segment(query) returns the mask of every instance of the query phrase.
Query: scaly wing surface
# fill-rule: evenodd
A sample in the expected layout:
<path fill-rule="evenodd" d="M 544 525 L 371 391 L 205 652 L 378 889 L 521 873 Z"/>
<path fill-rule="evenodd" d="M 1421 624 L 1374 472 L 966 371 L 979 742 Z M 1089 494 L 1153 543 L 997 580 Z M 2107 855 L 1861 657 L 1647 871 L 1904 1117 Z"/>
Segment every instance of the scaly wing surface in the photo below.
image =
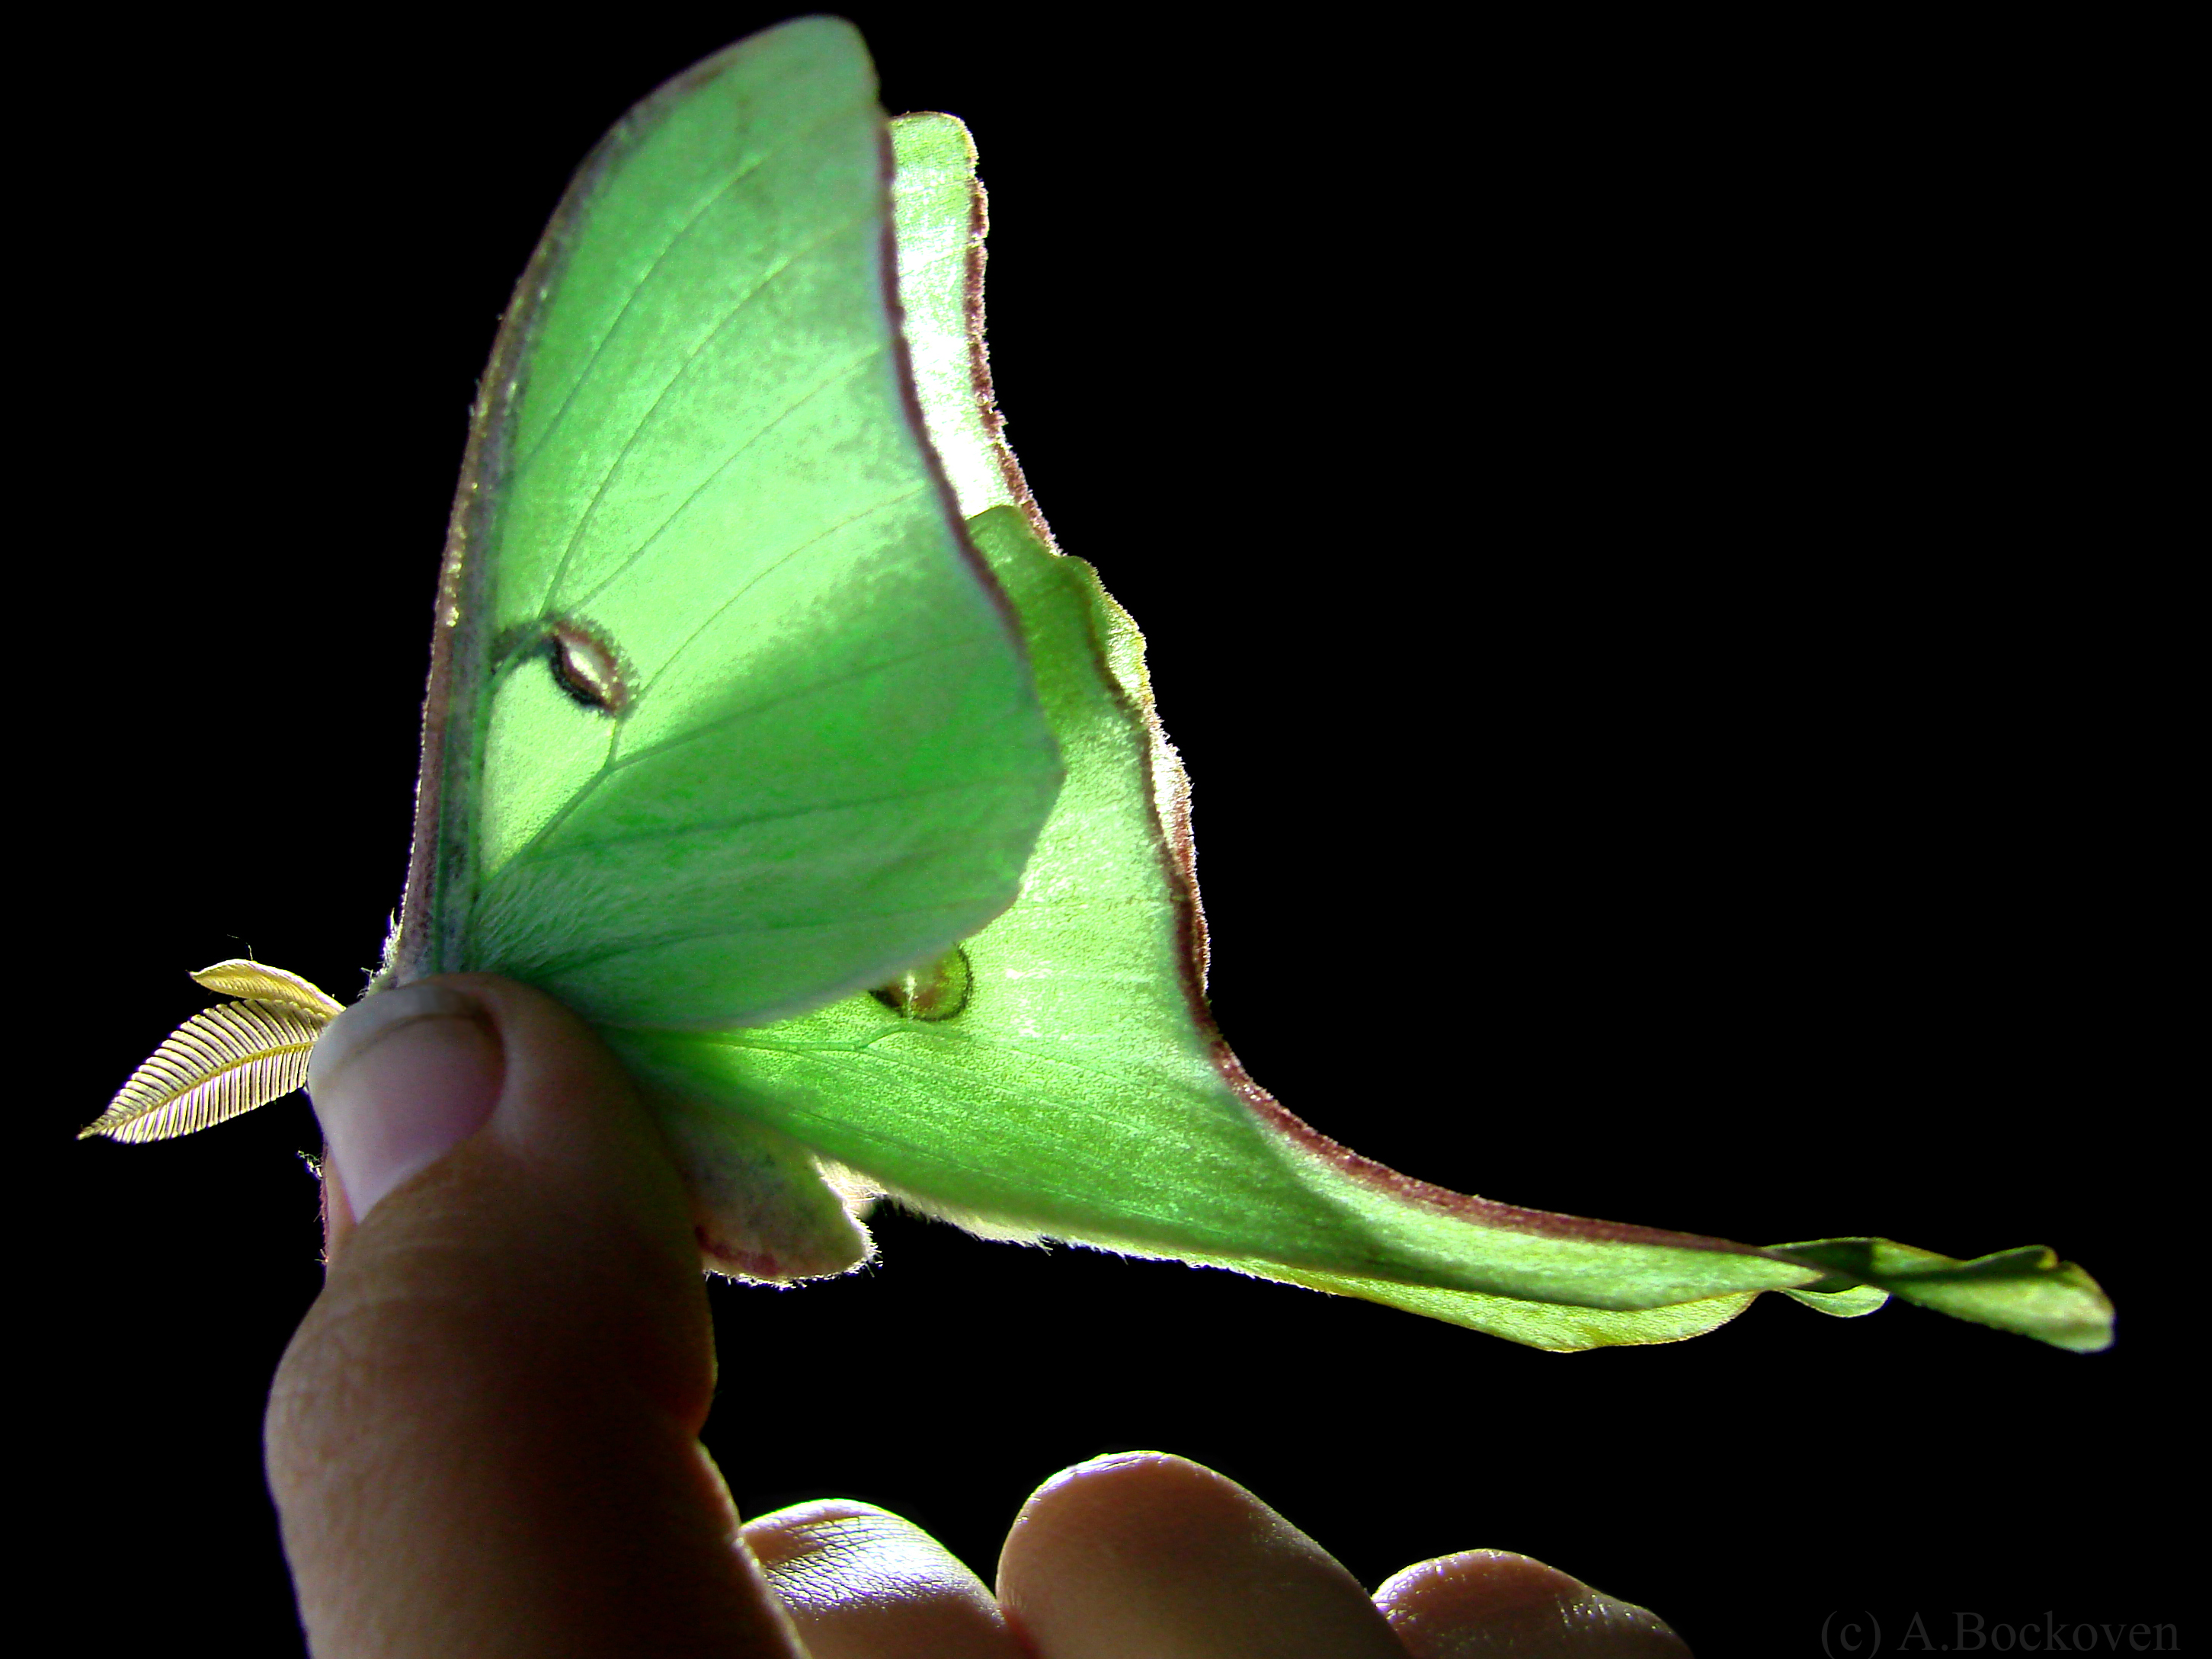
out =
<path fill-rule="evenodd" d="M 1009 902 L 1060 775 L 1013 617 L 970 543 L 922 428 L 896 321 L 886 133 L 859 36 L 836 20 L 805 19 L 743 41 L 647 99 L 615 129 L 580 172 L 515 296 L 483 392 L 450 540 L 428 704 L 416 850 L 391 977 L 462 969 L 497 971 L 539 985 L 601 1024 L 702 1027 L 769 1020 L 886 980 L 980 927 Z"/>
<path fill-rule="evenodd" d="M 1879 1241 L 1830 1240 L 1778 1249 L 1540 1212 L 1445 1191 L 1362 1159 L 1297 1120 L 1247 1077 L 1214 1028 L 1205 1002 L 1203 925 L 1192 868 L 1182 772 L 1154 716 L 1139 632 L 1085 562 L 1053 553 L 1000 437 L 980 345 L 981 206 L 946 184 L 972 154 L 949 117 L 916 117 L 900 122 L 902 285 L 918 362 L 966 363 L 969 374 L 923 378 L 930 430 L 953 476 L 969 481 L 974 537 L 1017 606 L 1068 776 L 1011 908 L 969 939 L 929 987 L 957 987 L 953 996 L 861 996 L 763 1029 L 616 1034 L 634 1066 L 678 1094 L 770 1131 L 918 1206 L 990 1236 L 1057 1238 L 1224 1267 L 1389 1304 L 1543 1348 L 1677 1340 L 1725 1323 L 1761 1291 L 1778 1290 L 1838 1316 L 1870 1313 L 1890 1293 L 2071 1348 L 2109 1342 L 2110 1307 L 2086 1273 L 2034 1248 L 1965 1263 Z"/>

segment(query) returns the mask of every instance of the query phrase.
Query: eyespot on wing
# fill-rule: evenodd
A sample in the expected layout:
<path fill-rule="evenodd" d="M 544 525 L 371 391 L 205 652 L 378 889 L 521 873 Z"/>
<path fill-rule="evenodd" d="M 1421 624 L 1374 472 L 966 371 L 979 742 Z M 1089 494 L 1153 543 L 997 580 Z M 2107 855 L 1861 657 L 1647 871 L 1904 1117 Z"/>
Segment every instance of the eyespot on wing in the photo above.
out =
<path fill-rule="evenodd" d="M 946 1021 L 958 1015 L 968 1003 L 972 986 L 972 974 L 965 952 L 957 947 L 936 961 L 911 971 L 870 993 L 878 1001 L 904 1018 L 932 1023 Z"/>
<path fill-rule="evenodd" d="M 577 703 L 618 718 L 627 710 L 632 696 L 619 652 L 611 641 L 586 623 L 569 618 L 554 618 L 545 627 L 542 643 L 556 684 Z"/>

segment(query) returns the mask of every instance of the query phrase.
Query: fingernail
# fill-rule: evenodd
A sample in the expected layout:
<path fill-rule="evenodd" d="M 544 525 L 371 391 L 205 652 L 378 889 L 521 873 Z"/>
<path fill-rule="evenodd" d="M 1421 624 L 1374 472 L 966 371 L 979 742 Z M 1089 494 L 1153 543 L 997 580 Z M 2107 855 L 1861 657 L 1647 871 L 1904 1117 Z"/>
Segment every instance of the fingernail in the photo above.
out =
<path fill-rule="evenodd" d="M 505 1066 L 495 1029 L 476 1000 L 446 986 L 423 982 L 380 994 L 349 1009 L 325 1030 L 310 1056 L 308 1090 L 356 1223 L 363 1219 L 382 1197 L 483 1127 L 498 1099 Z"/>
<path fill-rule="evenodd" d="M 1100 1454 L 1070 1467 L 1065 1473 L 1073 1474 L 1093 1469 L 1157 1461 L 1170 1455 L 1158 1451 L 1137 1449 Z"/>
<path fill-rule="evenodd" d="M 1688 1649 L 1666 1623 L 1648 1610 L 1613 1597 L 1548 1565 L 1511 1552 L 1470 1550 L 1417 1564 L 1392 1577 L 1376 1589 L 1373 1598 L 1413 1659 L 1480 1659 L 1480 1656 L 1510 1653 L 1536 1659 L 1540 1656 L 1607 1655 L 1620 1659 L 1687 1659 Z"/>

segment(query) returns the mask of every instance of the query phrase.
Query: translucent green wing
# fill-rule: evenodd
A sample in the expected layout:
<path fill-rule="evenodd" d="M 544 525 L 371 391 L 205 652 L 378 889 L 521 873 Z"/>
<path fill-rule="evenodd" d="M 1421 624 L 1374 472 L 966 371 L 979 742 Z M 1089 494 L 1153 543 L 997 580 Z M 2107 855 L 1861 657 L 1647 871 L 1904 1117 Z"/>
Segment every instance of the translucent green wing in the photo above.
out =
<path fill-rule="evenodd" d="M 414 865 L 390 974 L 489 969 L 538 984 L 601 1024 L 695 1027 L 764 1021 L 886 980 L 981 925 L 1009 902 L 1060 775 L 1012 616 L 972 548 L 921 427 L 896 323 L 886 136 L 865 49 L 848 25 L 811 18 L 753 37 L 695 69 L 632 111 L 584 165 L 517 291 L 484 385 L 454 517 L 438 622 Z"/>
<path fill-rule="evenodd" d="M 1027 487 L 1002 432 L 1002 420 L 992 393 L 981 308 L 988 215 L 972 140 L 964 125 L 951 116 L 926 112 L 898 117 L 890 123 L 896 166 L 894 195 L 899 293 L 913 377 L 930 437 L 964 516 L 970 519 L 994 506 L 1030 503 Z"/>
<path fill-rule="evenodd" d="M 2034 1249 L 1966 1264 L 1876 1241 L 1828 1241 L 1778 1249 L 1543 1212 L 1450 1193 L 1386 1170 L 1317 1134 L 1250 1082 L 1213 1027 L 1204 999 L 1203 923 L 1192 872 L 1182 773 L 1153 715 L 1139 633 L 1086 564 L 1051 552 L 998 436 L 980 350 L 980 258 L 963 251 L 965 295 L 953 302 L 945 253 L 981 216 L 941 185 L 957 125 L 939 116 L 900 123 L 902 268 L 917 362 L 951 361 L 955 338 L 972 370 L 969 383 L 927 380 L 930 428 L 951 473 L 1001 501 L 973 520 L 975 537 L 1022 616 L 1042 700 L 1069 770 L 1013 906 L 932 972 L 764 1029 L 613 1035 L 638 1072 L 693 1104 L 694 1135 L 760 1136 L 814 1156 L 848 1185 L 872 1186 L 991 1237 L 1048 1237 L 1211 1265 L 1380 1301 L 1547 1349 L 1680 1340 L 1725 1322 L 1763 1290 L 1779 1290 L 1838 1316 L 1869 1313 L 1890 1293 L 2073 1348 L 2108 1342 L 2110 1307 L 2082 1272 Z"/>

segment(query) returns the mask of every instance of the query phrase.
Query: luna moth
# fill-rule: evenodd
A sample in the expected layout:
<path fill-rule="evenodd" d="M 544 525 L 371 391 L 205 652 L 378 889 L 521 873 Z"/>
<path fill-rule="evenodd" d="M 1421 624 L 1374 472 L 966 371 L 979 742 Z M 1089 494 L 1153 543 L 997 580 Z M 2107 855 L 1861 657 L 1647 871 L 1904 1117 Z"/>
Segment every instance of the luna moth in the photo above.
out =
<path fill-rule="evenodd" d="M 1875 1238 L 1833 1238 L 1767 1247 L 1535 1211 L 1448 1192 L 1376 1165 L 1306 1127 L 1248 1077 L 1212 1024 L 1182 768 L 1153 712 L 1140 635 L 1087 563 L 1058 550 L 1000 433 L 981 337 L 982 198 L 966 131 L 950 116 L 882 117 L 865 47 L 848 25 L 809 18 L 750 37 L 668 84 L 628 114 L 584 164 L 515 292 L 478 399 L 439 591 L 414 854 L 398 922 L 372 990 L 446 970 L 501 971 L 546 988 L 592 1020 L 654 1101 L 687 1177 L 706 1264 L 730 1275 L 778 1283 L 848 1272 L 872 1249 L 859 1212 L 882 1195 L 992 1237 L 1058 1240 L 1212 1267 L 1382 1303 L 1548 1350 L 1674 1340 L 1716 1328 L 1765 1290 L 1849 1317 L 1891 1296 L 2083 1352 L 2109 1344 L 2111 1308 L 2087 1273 L 2037 1246 L 1962 1261 Z M 228 1000 L 181 1026 L 85 1132 L 141 1141 L 208 1126 L 295 1088 L 336 1001 L 298 977 L 240 958 L 195 975 Z"/>

